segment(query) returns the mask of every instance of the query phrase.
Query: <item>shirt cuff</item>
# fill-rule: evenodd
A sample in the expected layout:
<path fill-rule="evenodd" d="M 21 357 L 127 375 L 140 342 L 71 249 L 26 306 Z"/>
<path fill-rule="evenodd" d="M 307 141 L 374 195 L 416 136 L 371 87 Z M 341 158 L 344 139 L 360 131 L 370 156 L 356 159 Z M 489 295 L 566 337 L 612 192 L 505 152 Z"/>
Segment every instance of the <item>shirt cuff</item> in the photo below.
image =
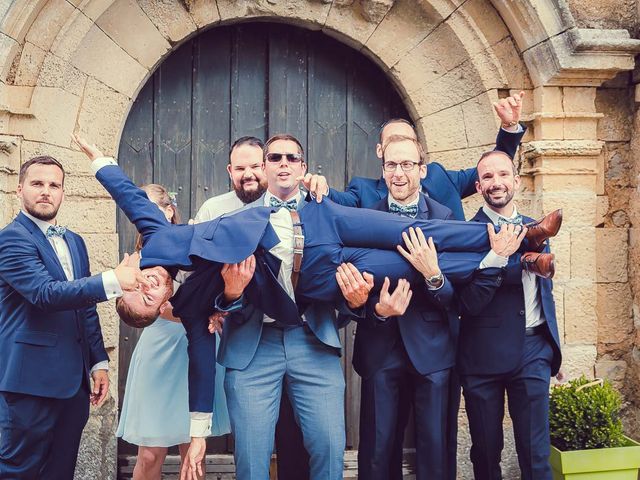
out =
<path fill-rule="evenodd" d="M 102 168 L 109 165 L 117 165 L 117 163 L 114 158 L 110 157 L 100 157 L 91 162 L 91 168 L 95 175 Z"/>
<path fill-rule="evenodd" d="M 515 134 L 523 132 L 524 129 L 520 123 L 517 124 L 517 129 L 514 131 L 512 131 L 503 127 L 501 127 L 501 129 L 508 133 Z"/>
<path fill-rule="evenodd" d="M 102 273 L 101 277 L 102 279 L 102 283 L 105 294 L 108 300 L 122 296 L 123 292 L 113 269 Z"/>
<path fill-rule="evenodd" d="M 505 267 L 508 263 L 508 258 L 497 254 L 491 249 L 481 262 L 479 267 L 480 269 L 491 268 L 501 268 Z"/>
<path fill-rule="evenodd" d="M 108 371 L 109 370 L 108 365 L 108 360 L 104 360 L 97 363 L 91 368 L 90 373 L 92 373 L 96 371 L 97 370 L 104 370 Z"/>
<path fill-rule="evenodd" d="M 229 304 L 225 304 L 224 299 L 224 291 L 216 297 L 214 305 L 217 310 L 224 312 L 233 312 L 238 310 L 242 307 L 244 295 L 241 295 L 238 299 L 234 301 Z"/>
<path fill-rule="evenodd" d="M 205 412 L 190 412 L 190 437 L 206 437 L 211 435 L 211 430 L 212 420 L 213 414 Z"/>

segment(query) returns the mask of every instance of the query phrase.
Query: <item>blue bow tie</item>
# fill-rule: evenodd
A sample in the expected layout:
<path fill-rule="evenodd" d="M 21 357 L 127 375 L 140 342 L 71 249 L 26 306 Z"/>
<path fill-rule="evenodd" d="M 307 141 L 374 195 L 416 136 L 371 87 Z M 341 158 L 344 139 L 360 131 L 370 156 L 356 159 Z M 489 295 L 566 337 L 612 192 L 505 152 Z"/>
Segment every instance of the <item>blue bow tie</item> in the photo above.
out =
<path fill-rule="evenodd" d="M 294 211 L 297 210 L 298 202 L 296 198 L 291 199 L 287 201 L 282 201 L 272 195 L 269 202 L 271 207 L 279 208 L 281 207 L 285 208 L 290 211 Z"/>
<path fill-rule="evenodd" d="M 406 206 L 391 202 L 389 206 L 389 212 L 412 218 L 415 218 L 418 212 L 418 208 L 417 204 Z"/>
<path fill-rule="evenodd" d="M 49 226 L 46 232 L 46 237 L 49 238 L 58 236 L 59 237 L 63 237 L 66 232 L 66 227 L 56 225 L 52 225 L 50 226 Z"/>
<path fill-rule="evenodd" d="M 508 219 L 503 217 L 499 217 L 498 220 L 497 225 L 500 226 L 506 224 L 521 225 L 523 224 L 523 220 L 522 215 L 517 214 L 514 218 Z"/>

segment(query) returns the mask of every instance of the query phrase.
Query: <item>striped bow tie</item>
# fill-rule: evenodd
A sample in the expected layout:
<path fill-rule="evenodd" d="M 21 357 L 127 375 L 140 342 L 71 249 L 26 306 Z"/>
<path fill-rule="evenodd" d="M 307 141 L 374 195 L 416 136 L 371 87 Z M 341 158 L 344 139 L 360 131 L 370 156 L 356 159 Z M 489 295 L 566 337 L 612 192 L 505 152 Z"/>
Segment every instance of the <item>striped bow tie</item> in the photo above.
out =
<path fill-rule="evenodd" d="M 49 238 L 58 236 L 59 237 L 63 237 L 66 232 L 66 227 L 56 225 L 52 225 L 50 226 L 49 226 L 46 232 L 46 237 Z"/>
<path fill-rule="evenodd" d="M 516 215 L 516 217 L 509 219 L 503 217 L 499 217 L 498 220 L 497 225 L 500 226 L 506 224 L 521 225 L 523 224 L 523 220 L 522 215 Z"/>
<path fill-rule="evenodd" d="M 391 202 L 389 206 L 389 212 L 412 218 L 415 218 L 418 212 L 418 208 L 417 204 L 413 205 L 406 206 Z"/>
<path fill-rule="evenodd" d="M 287 201 L 282 201 L 272 195 L 269 202 L 271 207 L 279 208 L 281 207 L 285 208 L 290 211 L 294 211 L 297 210 L 298 203 L 296 198 L 291 199 Z"/>

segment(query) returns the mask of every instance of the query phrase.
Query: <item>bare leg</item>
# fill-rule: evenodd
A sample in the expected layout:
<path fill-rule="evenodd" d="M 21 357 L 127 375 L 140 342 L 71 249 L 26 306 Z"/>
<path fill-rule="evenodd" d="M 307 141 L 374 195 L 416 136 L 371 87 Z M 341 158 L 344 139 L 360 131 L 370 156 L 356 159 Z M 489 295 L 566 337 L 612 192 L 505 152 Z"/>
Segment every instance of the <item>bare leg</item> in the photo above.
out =
<path fill-rule="evenodd" d="M 151 447 L 139 446 L 137 459 L 133 474 L 133 480 L 159 480 L 161 477 L 162 466 L 167 453 L 167 447 Z"/>

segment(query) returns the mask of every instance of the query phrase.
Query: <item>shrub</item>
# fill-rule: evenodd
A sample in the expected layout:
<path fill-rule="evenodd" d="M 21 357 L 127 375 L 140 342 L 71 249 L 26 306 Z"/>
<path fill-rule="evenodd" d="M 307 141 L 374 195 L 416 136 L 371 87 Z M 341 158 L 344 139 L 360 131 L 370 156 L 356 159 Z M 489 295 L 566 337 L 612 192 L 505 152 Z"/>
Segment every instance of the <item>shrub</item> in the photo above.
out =
<path fill-rule="evenodd" d="M 564 385 L 553 387 L 550 397 L 550 412 L 549 416 L 551 441 L 552 445 L 563 451 L 625 446 L 620 416 L 621 400 L 619 393 L 615 391 L 609 382 L 591 382 L 583 376 Z M 590 383 L 593 385 L 580 388 Z"/>

